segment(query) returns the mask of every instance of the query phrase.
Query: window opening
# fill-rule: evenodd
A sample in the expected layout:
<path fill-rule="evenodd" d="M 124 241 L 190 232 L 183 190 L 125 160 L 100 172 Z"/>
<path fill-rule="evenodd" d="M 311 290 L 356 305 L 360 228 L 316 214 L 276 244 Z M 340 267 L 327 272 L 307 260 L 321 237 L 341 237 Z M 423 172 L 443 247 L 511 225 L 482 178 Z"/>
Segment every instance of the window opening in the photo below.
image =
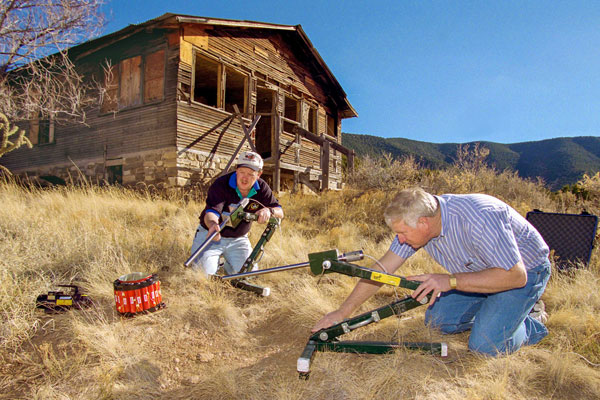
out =
<path fill-rule="evenodd" d="M 36 114 L 30 122 L 30 132 L 28 136 L 33 144 L 47 144 L 54 143 L 54 120 L 50 118 L 44 118 L 41 113 Z"/>
<path fill-rule="evenodd" d="M 284 117 L 289 120 L 298 121 L 298 103 L 295 99 L 291 97 L 285 96 L 285 104 Z M 289 133 L 293 132 L 294 124 L 288 122 L 284 122 L 284 131 Z"/>
<path fill-rule="evenodd" d="M 218 95 L 219 68 L 219 64 L 207 58 L 197 55 L 195 61 L 194 89 L 193 100 L 214 107 L 218 107 Z"/>
<path fill-rule="evenodd" d="M 271 115 L 262 115 L 255 129 L 255 145 L 259 154 L 264 158 L 267 158 L 271 156 L 272 148 L 272 123 L 273 119 Z M 273 113 L 273 104 L 275 93 L 274 91 L 265 88 L 257 87 L 257 94 L 256 113 Z"/>
<path fill-rule="evenodd" d="M 246 103 L 245 99 L 247 98 L 246 92 L 247 82 L 247 76 L 227 67 L 225 69 L 226 73 L 225 82 L 226 82 L 225 99 L 225 110 L 232 113 L 234 112 L 233 104 L 237 105 L 242 112 L 246 110 Z"/>
<path fill-rule="evenodd" d="M 113 165 L 111 166 L 107 166 L 107 182 L 112 185 L 117 184 L 122 185 L 123 172 L 123 168 L 122 165 Z"/>
<path fill-rule="evenodd" d="M 317 134 L 317 110 L 313 107 L 309 107 L 308 116 L 308 130 L 312 133 Z"/>
<path fill-rule="evenodd" d="M 327 117 L 327 133 L 328 135 L 333 137 L 337 137 L 337 119 L 333 117 L 328 114 Z"/>

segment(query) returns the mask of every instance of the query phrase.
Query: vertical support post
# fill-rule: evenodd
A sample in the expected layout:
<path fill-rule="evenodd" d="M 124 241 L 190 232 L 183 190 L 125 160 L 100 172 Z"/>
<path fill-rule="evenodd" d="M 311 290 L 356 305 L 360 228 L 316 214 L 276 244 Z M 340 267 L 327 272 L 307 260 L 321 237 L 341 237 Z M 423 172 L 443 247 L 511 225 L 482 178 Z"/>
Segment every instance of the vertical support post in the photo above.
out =
<path fill-rule="evenodd" d="M 274 144 L 273 148 L 274 152 L 273 154 L 274 158 L 273 186 L 273 190 L 277 193 L 279 193 L 281 189 L 280 184 L 280 139 L 282 127 L 282 123 L 281 116 L 278 112 L 275 117 L 275 121 Z"/>
<path fill-rule="evenodd" d="M 355 154 L 354 150 L 350 150 L 347 155 L 347 163 L 348 173 L 352 173 L 354 170 L 354 160 Z"/>
<path fill-rule="evenodd" d="M 329 185 L 330 171 L 329 167 L 330 155 L 330 145 L 329 141 L 325 140 L 322 145 L 321 166 L 322 174 L 322 178 L 321 191 L 325 191 L 329 189 Z"/>

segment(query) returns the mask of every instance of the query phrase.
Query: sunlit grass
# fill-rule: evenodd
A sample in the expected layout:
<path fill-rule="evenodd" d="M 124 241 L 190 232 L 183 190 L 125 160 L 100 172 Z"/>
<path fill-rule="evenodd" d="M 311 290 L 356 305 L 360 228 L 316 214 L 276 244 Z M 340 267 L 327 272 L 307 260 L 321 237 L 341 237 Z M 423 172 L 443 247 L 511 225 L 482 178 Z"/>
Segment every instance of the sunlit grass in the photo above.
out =
<path fill-rule="evenodd" d="M 118 188 L 72 187 L 45 190 L 24 189 L 8 182 L 0 184 L 0 313 L 0 398 L 154 398 L 177 399 L 202 398 L 296 399 L 315 398 L 348 399 L 389 398 L 462 399 L 600 398 L 600 255 L 595 251 L 589 267 L 573 270 L 568 274 L 554 271 L 544 298 L 548 312 L 550 335 L 539 344 L 502 358 L 484 358 L 466 351 L 468 333 L 448 337 L 424 327 L 421 307 L 346 335 L 351 339 L 427 341 L 448 341 L 451 355 L 446 359 L 404 349 L 388 355 L 316 354 L 309 382 L 297 380 L 296 360 L 304 348 L 313 324 L 325 313 L 336 309 L 353 288 L 357 279 L 337 274 L 313 277 L 307 268 L 256 277 L 253 282 L 271 288 L 272 295 L 264 299 L 183 268 L 203 204 L 194 196 L 174 195 L 162 197 L 148 191 L 141 193 Z M 362 163 L 348 188 L 320 196 L 283 194 L 280 199 L 287 217 L 266 247 L 259 266 L 263 268 L 307 262 L 309 253 L 337 248 L 341 252 L 360 250 L 377 259 L 388 249 L 392 237 L 380 213 L 397 188 L 418 184 L 436 193 L 486 192 L 501 198 L 523 214 L 536 207 L 551 212 L 599 212 L 597 196 L 583 201 L 568 193 L 552 194 L 537 182 L 520 180 L 514 173 L 486 169 L 435 171 L 421 169 L 411 160 L 389 161 L 387 171 L 375 164 Z M 116 313 L 112 285 L 119 276 L 136 271 L 159 274 L 166 309 L 128 319 Z M 48 315 L 34 308 L 36 296 L 65 283 L 77 283 L 95 302 L 91 309 Z M 428 256 L 418 253 L 398 273 L 405 275 L 442 270 Z M 358 310 L 364 312 L 404 296 L 406 291 L 384 288 Z M 254 244 L 265 227 L 255 225 L 249 237 Z M 589 177 L 583 181 L 594 195 L 597 179 Z M 357 263 L 377 269 L 371 257 Z"/>

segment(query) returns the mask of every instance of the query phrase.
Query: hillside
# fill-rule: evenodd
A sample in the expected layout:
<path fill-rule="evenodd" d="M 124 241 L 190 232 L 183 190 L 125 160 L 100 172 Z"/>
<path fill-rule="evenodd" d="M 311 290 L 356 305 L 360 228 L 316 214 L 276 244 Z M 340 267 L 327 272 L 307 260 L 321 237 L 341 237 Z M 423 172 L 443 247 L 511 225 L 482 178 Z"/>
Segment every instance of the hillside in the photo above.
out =
<path fill-rule="evenodd" d="M 534 178 L 541 177 L 550 189 L 557 190 L 566 185 L 576 183 L 584 173 L 594 173 L 600 170 L 600 137 L 574 137 L 572 138 L 557 138 L 539 141 L 505 144 L 483 141 L 477 143 L 491 150 L 487 160 L 488 165 L 501 171 L 507 169 L 514 170 L 523 178 Z M 426 168 L 437 169 L 447 167 L 454 161 L 459 143 L 431 143 L 399 138 L 384 138 L 368 135 L 344 133 L 342 137 L 343 145 L 349 148 L 354 149 L 358 156 L 379 157 L 383 154 L 389 153 L 395 158 L 411 155 Z M 463 143 L 472 147 L 476 142 Z"/>

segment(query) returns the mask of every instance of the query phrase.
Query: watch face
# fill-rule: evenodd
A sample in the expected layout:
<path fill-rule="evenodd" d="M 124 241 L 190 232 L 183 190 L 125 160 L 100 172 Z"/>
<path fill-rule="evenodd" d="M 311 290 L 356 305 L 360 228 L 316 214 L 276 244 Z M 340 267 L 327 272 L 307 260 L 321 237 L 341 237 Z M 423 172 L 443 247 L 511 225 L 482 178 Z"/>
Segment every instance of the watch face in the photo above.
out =
<path fill-rule="evenodd" d="M 457 285 L 457 280 L 455 276 L 453 275 L 451 275 L 449 279 L 450 279 L 450 285 L 451 289 L 456 289 Z"/>
<path fill-rule="evenodd" d="M 253 201 L 250 201 L 248 205 L 245 207 L 244 211 L 252 213 L 255 213 L 259 209 L 263 207 L 258 203 Z"/>

